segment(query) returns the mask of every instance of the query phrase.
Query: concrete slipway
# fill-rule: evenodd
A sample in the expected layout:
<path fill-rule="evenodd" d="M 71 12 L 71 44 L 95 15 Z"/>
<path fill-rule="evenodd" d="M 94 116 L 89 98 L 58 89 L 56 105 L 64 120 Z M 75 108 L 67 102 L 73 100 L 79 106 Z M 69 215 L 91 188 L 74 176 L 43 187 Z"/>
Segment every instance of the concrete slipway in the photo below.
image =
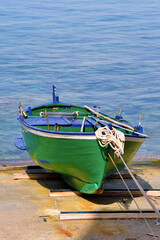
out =
<path fill-rule="evenodd" d="M 38 180 L 24 179 L 14 180 L 14 173 L 23 173 L 26 168 L 11 168 L 1 167 L 0 172 L 0 240 L 47 240 L 71 239 L 96 240 L 104 239 L 131 240 L 140 239 L 144 240 L 155 239 L 147 234 L 150 233 L 143 219 L 123 219 L 71 220 L 60 220 L 60 212 L 89 211 L 110 211 L 137 210 L 135 205 L 132 199 L 128 197 L 118 197 L 98 195 L 86 196 L 87 195 L 59 196 L 49 197 L 49 189 L 61 189 L 68 188 L 61 178 L 44 180 L 45 179 Z M 139 181 L 145 190 L 146 189 L 160 191 L 160 163 L 155 164 L 139 165 L 132 165 L 131 169 L 136 172 Z M 106 179 L 104 184 L 105 188 L 119 189 L 123 189 L 123 183 L 118 179 Z M 160 227 L 156 222 L 156 218 L 147 220 L 157 237 L 160 236 Z M 140 196 L 135 198 L 142 210 L 151 210 L 144 197 Z M 160 195 L 155 195 L 157 197 L 151 196 L 152 201 L 159 210 L 160 208 Z M 126 179 L 127 182 L 131 189 L 136 189 L 136 188 L 131 179 Z"/>

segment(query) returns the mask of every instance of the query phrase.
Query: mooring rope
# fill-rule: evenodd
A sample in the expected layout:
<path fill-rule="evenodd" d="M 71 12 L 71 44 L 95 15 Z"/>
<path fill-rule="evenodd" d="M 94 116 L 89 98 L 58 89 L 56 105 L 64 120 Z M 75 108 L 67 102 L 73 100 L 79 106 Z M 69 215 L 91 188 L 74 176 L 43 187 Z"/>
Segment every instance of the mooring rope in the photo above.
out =
<path fill-rule="evenodd" d="M 160 213 L 156 207 L 152 202 L 148 196 L 139 183 L 133 174 L 130 170 L 126 163 L 125 162 L 121 155 L 119 156 L 123 163 L 125 167 L 128 171 L 133 180 L 141 192 L 148 202 L 154 211 L 157 213 L 158 217 L 160 217 Z"/>
<path fill-rule="evenodd" d="M 109 144 L 114 151 L 116 156 L 120 158 L 124 165 L 127 170 L 135 183 L 141 192 L 152 208 L 158 216 L 159 217 L 160 217 L 160 213 L 156 207 L 152 202 L 143 189 L 137 180 L 134 176 L 125 162 L 121 155 L 122 154 L 124 153 L 124 147 L 125 137 L 123 133 L 119 131 L 112 127 L 112 130 L 109 129 L 108 126 L 104 126 L 106 127 L 99 128 L 95 133 L 101 147 L 104 147 L 108 145 Z M 114 161 L 109 153 L 108 154 L 108 155 L 113 164 L 121 178 L 129 193 L 131 197 L 136 205 L 144 220 L 147 226 L 151 232 L 155 240 L 157 240 L 157 239 L 147 220 L 143 216 L 143 214 L 128 186 L 123 178 Z"/>
<path fill-rule="evenodd" d="M 148 228 L 153 236 L 155 240 L 158 240 L 150 226 L 146 218 L 144 217 L 142 212 L 138 204 L 129 188 L 127 184 L 122 176 L 115 163 L 110 154 L 108 152 L 108 155 L 113 164 L 117 171 L 120 177 L 128 191 L 131 197 L 140 213 L 146 224 Z"/>

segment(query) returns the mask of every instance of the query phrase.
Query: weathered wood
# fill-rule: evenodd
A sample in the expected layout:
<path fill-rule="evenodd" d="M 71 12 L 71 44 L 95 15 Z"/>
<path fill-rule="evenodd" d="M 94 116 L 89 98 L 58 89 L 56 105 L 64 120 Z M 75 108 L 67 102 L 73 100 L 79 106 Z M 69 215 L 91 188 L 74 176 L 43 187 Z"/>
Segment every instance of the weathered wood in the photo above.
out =
<path fill-rule="evenodd" d="M 5 166 L 7 167 L 0 167 L 0 171 L 7 171 L 20 170 L 26 170 L 27 168 L 27 166 L 7 166 L 9 167 Z"/>
<path fill-rule="evenodd" d="M 112 119 L 112 118 L 107 117 L 94 110 L 89 107 L 85 105 L 84 107 L 89 111 L 95 114 L 100 117 L 102 117 L 107 120 L 116 124 L 120 126 L 122 126 L 126 128 L 128 128 L 134 131 L 134 128 L 128 125 L 117 121 Z"/>
<path fill-rule="evenodd" d="M 18 167 L 11 167 L 6 169 L 9 170 L 26 170 L 26 172 L 22 173 L 16 173 L 14 174 L 14 178 L 15 180 L 22 179 L 61 179 L 60 174 L 49 171 L 45 169 L 41 168 L 38 166 L 26 166 L 20 167 L 16 166 Z M 106 179 L 120 179 L 119 175 L 116 173 L 107 177 Z M 131 178 L 129 174 L 127 172 L 123 171 L 122 170 L 122 175 L 124 179 L 129 179 Z M 136 174 L 134 174 L 135 176 L 136 178 Z"/>
<path fill-rule="evenodd" d="M 0 167 L 0 171 L 7 171 L 22 170 L 35 170 L 33 169 L 38 170 L 42 169 L 40 166 L 36 165 L 23 165 L 21 166 L 4 166 Z"/>
<path fill-rule="evenodd" d="M 12 176 L 14 176 L 14 180 L 25 179 L 30 179 L 29 175 L 26 173 L 16 173 Z"/>
<path fill-rule="evenodd" d="M 60 177 L 60 175 L 56 173 L 28 173 L 24 172 L 26 173 L 15 173 L 14 176 L 14 180 L 27 179 L 37 180 L 40 179 L 59 179 Z"/>
<path fill-rule="evenodd" d="M 101 193 L 102 198 L 103 196 L 106 197 L 131 197 L 128 191 L 123 189 L 115 190 L 109 190 L 105 189 L 103 193 L 102 195 Z M 138 190 L 131 190 L 131 192 L 135 198 L 136 197 L 142 196 L 142 193 Z"/>
<path fill-rule="evenodd" d="M 153 191 L 154 190 L 150 190 L 146 192 L 149 197 L 160 197 L 160 191 L 155 190 Z"/>
<path fill-rule="evenodd" d="M 78 191 L 72 191 L 69 189 L 57 189 L 53 190 L 50 190 L 49 195 L 51 197 L 66 197 L 70 196 L 70 197 L 74 196 L 78 196 L 82 195 L 82 193 Z"/>
<path fill-rule="evenodd" d="M 157 218 L 157 214 L 153 212 L 141 212 L 143 213 L 137 212 L 102 212 L 104 213 L 98 212 L 85 212 L 87 213 L 81 212 L 76 213 L 66 212 L 61 212 L 60 216 L 60 220 L 81 220 L 98 219 L 141 219 L 145 218 L 149 219 L 154 218 L 156 219 Z"/>
<path fill-rule="evenodd" d="M 82 193 L 78 191 L 73 191 L 69 189 L 51 189 L 49 193 L 49 196 L 52 197 L 60 197 L 77 196 L 86 195 Z M 130 195 L 128 191 L 123 189 L 115 190 L 107 190 L 107 189 L 101 194 L 97 194 L 87 195 L 89 197 L 97 196 L 102 197 L 130 197 Z M 159 197 L 160 195 L 160 191 L 154 190 L 149 190 L 151 191 L 146 191 L 146 193 L 148 196 L 155 197 Z M 142 193 L 138 190 L 131 190 L 131 194 L 132 193 L 134 197 L 138 197 L 142 196 Z"/>
<path fill-rule="evenodd" d="M 128 191 L 123 189 L 120 189 L 116 190 L 104 190 L 103 194 L 101 195 L 104 196 L 119 197 L 130 197 L 130 195 Z M 144 190 L 149 197 L 160 197 L 160 191 L 158 190 L 145 190 L 144 188 Z M 144 195 L 138 190 L 130 190 L 130 191 L 133 195 L 135 197 L 139 197 Z"/>
<path fill-rule="evenodd" d="M 124 179 L 131 179 L 131 177 L 129 173 L 123 170 L 122 172 L 121 170 L 121 174 L 123 178 Z M 118 173 L 115 173 L 111 175 L 106 178 L 107 179 L 121 179 Z M 135 177 L 137 178 L 137 174 L 132 172 Z"/>
<path fill-rule="evenodd" d="M 45 118 L 46 116 L 48 130 L 50 130 L 49 127 L 49 123 L 48 119 L 47 110 L 45 110 Z"/>

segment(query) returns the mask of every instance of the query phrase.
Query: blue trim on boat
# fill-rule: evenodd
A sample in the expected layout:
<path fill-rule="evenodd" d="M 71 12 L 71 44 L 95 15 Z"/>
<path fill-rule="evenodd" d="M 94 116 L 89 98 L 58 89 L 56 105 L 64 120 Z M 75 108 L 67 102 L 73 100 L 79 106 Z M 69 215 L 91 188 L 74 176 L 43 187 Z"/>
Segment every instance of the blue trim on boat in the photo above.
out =
<path fill-rule="evenodd" d="M 37 160 L 43 164 L 51 164 L 49 161 L 37 158 L 39 159 Z"/>
<path fill-rule="evenodd" d="M 32 116 L 32 112 L 31 107 L 28 107 L 29 116 Z"/>
<path fill-rule="evenodd" d="M 58 102 L 49 102 L 47 103 L 38 105 L 31 107 L 31 110 L 33 110 L 37 108 L 44 107 L 51 105 L 62 104 L 63 105 L 67 105 L 68 107 L 73 106 L 77 106 L 83 108 L 83 107 L 79 105 L 80 106 L 68 103 L 60 102 L 56 103 Z M 25 110 L 28 111 L 28 109 Z"/>
<path fill-rule="evenodd" d="M 21 150 L 27 150 L 26 146 L 24 144 L 24 140 L 22 134 L 21 134 L 15 139 L 14 143 L 17 148 Z"/>
<path fill-rule="evenodd" d="M 136 137 L 141 138 L 149 138 L 149 136 L 145 134 L 141 135 L 141 132 L 140 134 L 136 132 L 133 132 L 133 136 L 132 134 L 125 134 L 125 137 L 130 137 L 135 138 L 133 137 L 138 138 Z"/>
<path fill-rule="evenodd" d="M 31 129 L 32 129 L 42 132 L 57 134 L 62 135 L 60 134 L 67 135 L 81 135 L 85 136 L 84 135 L 88 136 L 95 135 L 95 132 L 65 132 L 57 131 L 47 130 L 35 127 L 32 126 L 26 123 L 23 116 L 19 114 L 18 119 L 21 123 L 22 124 Z M 137 132 L 132 132 L 135 134 L 131 135 L 133 134 L 125 134 L 126 137 L 132 137 L 145 138 L 149 137 L 147 135 L 143 134 L 143 136 Z"/>
<path fill-rule="evenodd" d="M 57 124 L 63 126 L 71 126 L 72 123 L 64 117 L 48 117 L 48 119 L 49 125 L 53 125 Z M 29 125 L 33 126 L 40 125 L 42 126 L 47 125 L 47 121 L 46 118 L 25 118 L 24 121 Z"/>
<path fill-rule="evenodd" d="M 35 127 L 32 126 L 26 123 L 23 116 L 21 115 L 19 115 L 18 119 L 21 123 L 22 124 L 25 126 L 35 130 L 48 133 L 52 133 L 62 135 L 60 134 L 67 135 L 95 135 L 94 131 L 93 133 L 79 132 L 74 132 L 76 133 L 72 132 L 65 132 L 55 131 L 42 129 Z"/>

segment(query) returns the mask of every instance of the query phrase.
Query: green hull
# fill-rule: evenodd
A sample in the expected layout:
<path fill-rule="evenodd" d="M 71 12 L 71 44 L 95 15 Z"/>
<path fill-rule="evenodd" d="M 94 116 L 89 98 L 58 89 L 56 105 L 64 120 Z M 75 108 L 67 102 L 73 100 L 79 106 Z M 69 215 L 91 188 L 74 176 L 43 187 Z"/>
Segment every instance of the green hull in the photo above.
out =
<path fill-rule="evenodd" d="M 111 161 L 107 156 L 108 151 L 109 151 L 120 171 L 124 167 L 120 159 L 121 158 L 114 158 L 113 150 L 107 147 L 105 148 L 101 148 L 96 138 L 90 139 L 85 139 L 85 137 L 82 139 L 72 139 L 72 136 L 66 139 L 60 136 L 58 138 L 54 138 L 54 134 L 50 137 L 41 136 L 35 133 L 31 133 L 29 129 L 23 128 L 23 136 L 26 147 L 27 145 L 27 150 L 34 162 L 43 168 L 56 172 L 61 173 L 65 181 L 74 188 L 82 192 L 91 194 L 96 192 L 101 188 L 104 178 L 108 176 L 116 171 Z M 134 141 L 138 138 L 132 138 L 128 137 L 130 140 L 125 142 L 125 148 L 123 157 L 128 164 L 131 161 L 143 141 Z"/>
<path fill-rule="evenodd" d="M 71 186 L 81 192 L 91 194 L 100 191 L 104 180 L 108 176 L 112 174 L 116 171 L 108 155 L 109 152 L 120 171 L 124 168 L 124 166 L 119 158 L 114 158 L 114 150 L 108 145 L 105 147 L 101 147 L 94 132 L 102 126 L 107 126 L 112 129 L 112 125 L 118 130 L 125 134 L 125 144 L 123 157 L 127 164 L 130 162 L 136 153 L 140 146 L 147 136 L 139 132 L 140 126 L 138 130 L 134 132 L 134 128 L 130 126 L 127 121 L 123 120 L 121 116 L 117 118 L 112 118 L 107 115 L 103 115 L 96 112 L 85 107 L 68 104 L 60 103 L 55 94 L 55 90 L 53 96 L 54 103 L 37 106 L 33 108 L 29 108 L 25 113 L 20 106 L 20 113 L 17 119 L 21 122 L 23 138 L 16 138 L 15 145 L 22 150 L 27 150 L 34 162 L 43 168 L 60 173 L 66 182 Z M 52 89 L 56 89 L 54 85 Z M 104 121 L 106 118 L 110 120 Z"/>

